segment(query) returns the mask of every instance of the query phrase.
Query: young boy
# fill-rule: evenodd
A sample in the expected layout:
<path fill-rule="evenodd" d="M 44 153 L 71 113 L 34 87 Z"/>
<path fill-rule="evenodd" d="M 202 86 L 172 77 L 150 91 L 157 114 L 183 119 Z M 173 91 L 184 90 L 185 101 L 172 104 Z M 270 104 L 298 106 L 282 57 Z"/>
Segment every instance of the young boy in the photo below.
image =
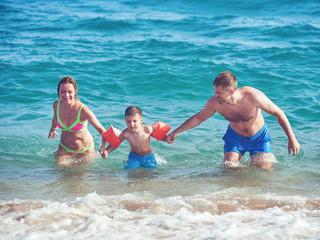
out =
<path fill-rule="evenodd" d="M 129 142 L 131 149 L 129 154 L 127 163 L 124 169 L 135 169 L 143 167 L 149 169 L 156 168 L 157 164 L 153 151 L 151 146 L 150 137 L 155 131 L 152 126 L 146 125 L 142 125 L 143 120 L 141 108 L 134 106 L 129 106 L 125 112 L 125 120 L 127 127 L 125 130 L 124 129 L 118 137 L 122 142 L 125 138 Z M 106 142 L 105 138 L 102 138 L 100 153 L 103 158 L 107 158 L 110 153 L 117 148 L 113 146 L 109 145 L 106 150 L 105 146 Z M 166 135 L 161 141 L 166 141 L 167 137 Z"/>

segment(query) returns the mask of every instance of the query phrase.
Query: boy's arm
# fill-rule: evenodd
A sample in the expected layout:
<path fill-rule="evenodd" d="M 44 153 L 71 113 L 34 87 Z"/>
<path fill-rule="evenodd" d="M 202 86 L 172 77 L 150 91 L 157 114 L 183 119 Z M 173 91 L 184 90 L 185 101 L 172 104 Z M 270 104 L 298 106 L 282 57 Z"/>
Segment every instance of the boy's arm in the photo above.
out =
<path fill-rule="evenodd" d="M 151 137 L 154 133 L 155 131 L 155 129 L 151 126 L 147 126 L 150 128 L 148 128 L 150 132 L 149 131 Z M 169 135 L 167 132 L 167 136 L 166 134 L 161 140 L 158 141 L 160 141 L 168 142 Z"/>
<path fill-rule="evenodd" d="M 102 157 L 106 159 L 108 155 L 109 154 L 113 151 L 119 147 L 114 147 L 109 144 L 107 148 L 105 148 L 105 146 L 107 142 L 107 140 L 103 137 L 102 136 L 101 146 L 100 151 L 99 151 Z M 125 138 L 125 135 L 121 133 L 119 136 L 119 138 L 122 142 Z"/>
<path fill-rule="evenodd" d="M 109 144 L 107 148 L 105 148 L 106 143 L 107 143 L 106 139 L 105 139 L 102 137 L 100 150 L 99 151 L 103 159 L 104 157 L 105 159 L 107 158 L 109 153 L 110 153 L 118 147 L 114 147 L 110 145 Z"/>
<path fill-rule="evenodd" d="M 110 145 L 109 145 L 106 150 L 107 154 L 107 155 L 119 147 L 114 147 Z"/>

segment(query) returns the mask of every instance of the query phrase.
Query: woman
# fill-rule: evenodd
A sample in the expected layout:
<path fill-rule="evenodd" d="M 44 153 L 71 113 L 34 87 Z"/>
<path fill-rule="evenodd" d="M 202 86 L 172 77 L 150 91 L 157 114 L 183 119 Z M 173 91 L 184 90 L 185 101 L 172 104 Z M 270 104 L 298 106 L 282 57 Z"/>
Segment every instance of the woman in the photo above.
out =
<path fill-rule="evenodd" d="M 58 135 L 55 130 L 59 127 L 62 131 L 58 150 L 56 153 L 56 163 L 62 165 L 67 165 L 84 164 L 93 159 L 94 147 L 94 142 L 92 136 L 86 127 L 89 121 L 97 131 L 101 134 L 106 131 L 105 129 L 97 119 L 91 110 L 78 99 L 77 98 L 77 90 L 78 90 L 76 82 L 72 77 L 66 76 L 60 80 L 57 91 L 59 99 L 54 102 L 53 105 L 54 114 L 48 138 L 54 138 Z"/>

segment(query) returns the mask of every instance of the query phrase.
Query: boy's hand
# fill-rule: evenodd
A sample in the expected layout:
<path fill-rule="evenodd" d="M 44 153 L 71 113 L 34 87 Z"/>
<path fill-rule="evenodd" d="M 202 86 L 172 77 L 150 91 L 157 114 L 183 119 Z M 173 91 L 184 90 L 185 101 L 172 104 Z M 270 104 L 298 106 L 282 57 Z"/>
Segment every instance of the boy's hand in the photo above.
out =
<path fill-rule="evenodd" d="M 104 150 L 101 155 L 103 157 L 101 158 L 107 159 L 108 153 L 106 150 Z"/>

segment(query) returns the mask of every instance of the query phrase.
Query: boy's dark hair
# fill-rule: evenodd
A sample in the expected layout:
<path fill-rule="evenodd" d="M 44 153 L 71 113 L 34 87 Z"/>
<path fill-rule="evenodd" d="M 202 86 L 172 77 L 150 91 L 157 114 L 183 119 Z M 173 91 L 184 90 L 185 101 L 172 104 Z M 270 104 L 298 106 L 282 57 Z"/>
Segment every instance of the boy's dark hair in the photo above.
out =
<path fill-rule="evenodd" d="M 135 106 L 130 106 L 126 108 L 125 112 L 125 116 L 132 116 L 136 114 L 140 115 L 142 118 L 142 111 L 139 107 Z"/>

